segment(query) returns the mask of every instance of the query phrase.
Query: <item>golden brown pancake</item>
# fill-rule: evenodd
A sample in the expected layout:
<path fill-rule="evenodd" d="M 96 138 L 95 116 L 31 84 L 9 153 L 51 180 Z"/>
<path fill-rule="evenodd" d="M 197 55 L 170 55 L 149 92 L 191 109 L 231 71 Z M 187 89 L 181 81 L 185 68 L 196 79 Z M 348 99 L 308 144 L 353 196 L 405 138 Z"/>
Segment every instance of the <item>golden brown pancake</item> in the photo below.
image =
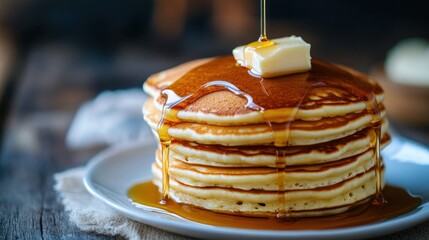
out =
<path fill-rule="evenodd" d="M 293 114 L 293 119 L 319 119 L 325 117 L 338 116 L 350 113 L 364 111 L 367 107 L 367 101 L 375 97 L 380 104 L 384 100 L 384 95 L 380 87 L 368 78 L 359 72 L 316 60 L 312 60 L 312 70 L 308 72 L 267 79 L 263 79 L 250 75 L 247 70 L 236 66 L 235 61 L 232 57 L 221 57 L 216 59 L 195 61 L 151 76 L 144 84 L 144 88 L 148 94 L 155 98 L 156 106 L 160 111 L 165 99 L 160 93 L 168 83 L 178 96 L 184 97 L 191 94 L 198 95 L 198 100 L 189 104 L 179 112 L 178 117 L 185 121 L 196 122 L 203 122 L 226 125 L 237 124 L 265 123 L 267 119 L 260 115 L 267 115 L 276 121 L 281 121 Z M 207 92 L 201 87 L 205 84 L 222 81 L 234 86 L 245 94 L 238 94 L 229 90 L 224 85 L 215 91 Z M 245 97 L 246 93 L 252 97 L 252 103 L 264 109 L 264 114 L 246 106 L 250 100 Z M 188 69 L 194 67 L 191 71 L 184 73 L 183 69 Z M 186 79 L 186 81 L 176 81 L 179 79 Z M 177 71 L 181 74 L 174 75 Z M 299 109 L 295 108 L 299 105 Z"/>
<path fill-rule="evenodd" d="M 173 141 L 170 147 L 170 152 L 171 156 L 181 161 L 193 164 L 210 166 L 233 167 L 256 167 L 261 166 L 276 167 L 276 162 L 283 162 L 288 166 L 316 164 L 330 162 L 357 155 L 372 148 L 371 144 L 374 140 L 375 136 L 368 128 L 345 138 L 324 143 L 305 146 L 291 146 L 283 148 L 279 148 L 272 146 L 235 146 L 211 145 L 200 144 L 195 142 L 177 140 Z M 390 142 L 390 137 L 383 131 L 382 148 Z M 279 151 L 283 153 L 278 157 Z"/>
<path fill-rule="evenodd" d="M 246 190 L 259 190 L 274 191 L 278 190 L 277 180 L 280 177 L 284 178 L 284 190 L 312 189 L 332 185 L 346 180 L 369 170 L 374 167 L 375 157 L 373 150 L 369 150 L 361 154 L 334 162 L 301 166 L 289 166 L 280 171 L 276 168 L 264 167 L 238 167 L 232 168 L 207 166 L 191 164 L 183 162 L 172 157 L 170 159 L 170 171 L 177 181 L 187 185 L 198 187 L 213 187 L 232 188 Z M 161 159 L 161 152 L 157 151 L 157 161 L 154 166 L 154 171 L 161 171 L 162 164 Z M 283 173 L 284 176 L 278 176 Z"/>
<path fill-rule="evenodd" d="M 272 217 L 279 213 L 283 213 L 290 217 L 310 217 L 330 215 L 340 213 L 365 202 L 375 194 L 375 173 L 374 168 L 339 183 L 328 186 L 311 189 L 299 190 L 274 191 L 254 190 L 243 190 L 231 188 L 219 187 L 199 187 L 183 184 L 174 177 L 170 179 L 171 185 L 171 189 L 170 194 L 171 198 L 178 202 L 192 205 L 214 211 L 219 212 L 237 215 L 260 217 Z M 160 172 L 155 169 L 153 174 L 155 174 L 154 183 L 161 187 Z"/>
<path fill-rule="evenodd" d="M 311 121 L 297 120 L 287 124 L 283 123 L 278 123 L 266 124 L 268 123 L 226 126 L 214 125 L 195 122 L 182 122 L 172 125 L 168 130 L 170 135 L 175 138 L 189 141 L 193 141 L 205 144 L 217 144 L 233 146 L 244 145 L 254 145 L 269 144 L 273 143 L 278 136 L 285 140 L 285 145 L 310 145 L 342 138 L 369 127 L 373 118 L 372 114 L 364 112 L 354 113 Z M 147 123 L 156 131 L 158 123 L 161 119 L 161 113 L 154 108 L 150 101 L 146 101 L 144 108 L 144 116 Z M 387 120 L 383 124 L 385 130 L 387 127 Z M 383 110 L 380 115 L 384 117 L 385 113 Z M 287 138 L 282 136 L 288 135 Z"/>

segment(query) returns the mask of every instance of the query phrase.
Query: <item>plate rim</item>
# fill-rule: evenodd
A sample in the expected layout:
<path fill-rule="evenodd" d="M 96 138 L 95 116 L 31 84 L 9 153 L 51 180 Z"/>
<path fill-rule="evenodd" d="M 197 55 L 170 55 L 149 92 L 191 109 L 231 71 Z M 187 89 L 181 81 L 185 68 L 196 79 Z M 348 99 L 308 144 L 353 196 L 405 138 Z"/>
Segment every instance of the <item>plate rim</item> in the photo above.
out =
<path fill-rule="evenodd" d="M 97 183 L 92 181 L 93 174 L 100 166 L 109 162 L 116 156 L 131 151 L 135 151 L 141 148 L 148 147 L 146 148 L 155 147 L 153 143 L 137 142 L 110 147 L 97 154 L 87 163 L 83 180 L 85 187 L 90 194 L 114 210 L 119 214 L 145 224 L 171 232 L 194 237 L 202 237 L 198 234 L 212 234 L 222 238 L 245 237 L 249 239 L 264 239 L 268 238 L 275 239 L 302 239 L 311 237 L 313 239 L 323 239 L 342 238 L 346 237 L 349 239 L 375 237 L 389 234 L 403 230 L 423 222 L 429 218 L 429 202 L 424 202 L 414 210 L 403 215 L 377 223 L 336 229 L 316 230 L 260 230 L 212 226 L 195 222 L 188 220 L 191 224 L 187 224 L 184 222 L 175 222 L 167 218 L 155 218 L 142 214 L 145 210 L 137 207 L 135 212 L 131 211 L 127 205 L 117 203 L 112 199 L 98 190 Z M 206 236 L 212 240 L 214 236 Z"/>

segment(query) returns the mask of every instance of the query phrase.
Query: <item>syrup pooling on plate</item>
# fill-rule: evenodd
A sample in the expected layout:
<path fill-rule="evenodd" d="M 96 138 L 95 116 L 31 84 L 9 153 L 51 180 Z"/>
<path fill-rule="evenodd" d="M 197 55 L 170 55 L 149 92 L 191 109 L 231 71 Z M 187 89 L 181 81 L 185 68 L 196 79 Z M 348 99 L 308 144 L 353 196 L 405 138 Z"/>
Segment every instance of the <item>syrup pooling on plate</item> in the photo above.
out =
<path fill-rule="evenodd" d="M 160 100 L 164 103 L 163 115 L 158 128 L 161 140 L 171 140 L 168 134 L 168 127 L 181 122 L 177 115 L 180 110 L 184 109 L 203 96 L 218 91 L 229 91 L 247 100 L 244 109 L 258 112 L 272 131 L 272 144 L 278 148 L 277 155 L 278 160 L 276 165 L 279 175 L 278 182 L 279 202 L 285 202 L 284 195 L 284 174 L 285 164 L 283 156 L 289 143 L 289 128 L 299 110 L 317 107 L 318 102 L 313 99 L 322 96 L 328 105 L 330 100 L 336 104 L 368 101 L 370 96 L 374 96 L 382 92 L 378 85 L 374 85 L 365 78 L 333 65 L 316 60 L 312 60 L 313 69 L 307 72 L 263 79 L 249 73 L 247 69 L 236 66 L 235 60 L 231 57 L 220 57 L 191 70 L 163 91 L 163 96 Z M 379 113 L 378 104 L 372 105 L 368 104 L 369 108 L 363 111 L 367 113 Z M 168 158 L 163 164 L 163 172 L 168 178 Z M 287 209 L 279 209 L 279 217 L 287 216 Z M 272 114 L 274 109 L 283 109 L 281 116 Z M 169 184 L 165 177 L 162 184 Z M 164 198 L 168 197 L 168 192 L 164 193 Z M 163 186 L 163 189 L 168 189 L 168 186 Z M 168 145 L 164 148 L 168 151 Z"/>
<path fill-rule="evenodd" d="M 288 219 L 288 221 L 279 221 L 278 219 L 245 217 L 212 212 L 185 204 L 176 203 L 172 201 L 165 205 L 159 202 L 161 195 L 156 185 L 151 182 L 144 182 L 133 186 L 129 189 L 128 194 L 134 205 L 148 211 L 159 212 L 182 217 L 195 222 L 216 226 L 265 230 L 308 230 L 331 229 L 350 227 L 379 222 L 404 214 L 416 208 L 422 201 L 418 198 L 410 196 L 407 192 L 400 188 L 388 186 L 383 190 L 386 197 L 390 199 L 389 204 L 382 206 L 375 206 L 371 204 L 364 204 L 356 207 L 346 212 L 335 215 L 314 218 L 302 218 Z"/>

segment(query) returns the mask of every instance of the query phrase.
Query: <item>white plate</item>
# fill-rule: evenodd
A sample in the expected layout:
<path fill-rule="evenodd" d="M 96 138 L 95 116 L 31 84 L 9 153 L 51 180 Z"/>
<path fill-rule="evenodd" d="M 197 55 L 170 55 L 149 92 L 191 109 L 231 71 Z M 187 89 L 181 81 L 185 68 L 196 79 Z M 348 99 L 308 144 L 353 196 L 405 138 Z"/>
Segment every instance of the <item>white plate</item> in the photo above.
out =
<path fill-rule="evenodd" d="M 151 179 L 150 166 L 154 158 L 155 144 L 139 144 L 124 146 L 106 150 L 93 158 L 87 166 L 87 173 L 84 179 L 85 185 L 91 194 L 123 215 L 146 224 L 175 233 L 205 239 L 322 239 L 345 238 L 349 239 L 374 237 L 391 233 L 410 227 L 429 219 L 429 150 L 423 146 L 401 138 L 395 138 L 394 142 L 383 153 L 387 171 L 386 176 L 387 181 L 390 185 L 399 186 L 408 190 L 411 194 L 422 196 L 422 204 L 416 209 L 408 213 L 380 223 L 347 228 L 328 230 L 294 231 L 255 230 L 210 226 L 175 217 L 138 208 L 132 205 L 127 196 L 127 191 L 133 184 Z M 404 154 L 411 160 L 416 159 L 428 164 L 418 164 L 404 161 Z"/>

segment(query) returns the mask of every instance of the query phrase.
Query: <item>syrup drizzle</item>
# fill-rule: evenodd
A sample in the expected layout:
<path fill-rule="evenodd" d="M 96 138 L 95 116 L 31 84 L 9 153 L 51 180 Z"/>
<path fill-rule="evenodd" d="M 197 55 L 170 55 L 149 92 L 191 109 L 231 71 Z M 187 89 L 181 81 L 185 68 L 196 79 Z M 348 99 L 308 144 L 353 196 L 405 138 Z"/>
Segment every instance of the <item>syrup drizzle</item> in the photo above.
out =
<path fill-rule="evenodd" d="M 277 183 L 278 189 L 278 201 L 281 207 L 275 217 L 281 219 L 288 217 L 288 209 L 285 208 L 287 199 L 286 200 L 285 195 L 286 187 L 285 189 L 286 173 L 286 161 L 285 161 L 287 153 L 286 152 L 286 147 L 288 143 L 290 132 L 290 126 L 296 115 L 306 95 L 307 97 L 308 87 L 301 100 L 297 104 L 289 113 L 285 112 L 284 118 L 286 118 L 286 122 L 284 124 L 284 131 L 277 131 L 272 123 L 273 119 L 271 119 L 265 114 L 263 114 L 265 122 L 270 126 L 273 136 L 274 140 L 273 144 L 277 147 L 276 152 L 276 165 L 278 177 Z"/>
<path fill-rule="evenodd" d="M 371 122 L 371 127 L 373 132 L 373 136 L 371 144 L 373 148 L 375 155 L 375 163 L 376 191 L 375 196 L 371 204 L 378 205 L 383 205 L 387 203 L 382 193 L 382 178 L 381 171 L 382 165 L 381 167 L 382 161 L 381 154 L 381 130 L 382 118 L 381 113 L 377 99 L 375 95 L 371 93 L 366 102 L 367 110 L 372 112 L 373 118 Z"/>
<path fill-rule="evenodd" d="M 162 196 L 161 203 L 166 204 L 168 200 L 170 188 L 169 167 L 169 155 L 171 140 L 171 138 L 168 132 L 169 127 L 180 122 L 179 118 L 177 116 L 178 112 L 174 108 L 179 106 L 182 108 L 197 100 L 200 96 L 197 94 L 190 94 L 182 98 L 173 91 L 169 89 L 164 89 L 161 94 L 167 99 L 163 107 L 161 119 L 158 125 L 158 133 L 160 141 L 162 153 Z M 227 90 L 248 100 L 245 107 L 256 111 L 263 112 L 264 109 L 253 102 L 252 96 L 242 91 L 234 85 L 226 81 L 217 80 L 204 83 L 196 92 L 207 91 L 214 91 Z"/>
<path fill-rule="evenodd" d="M 161 119 L 157 127 L 160 143 L 162 154 L 162 197 L 160 203 L 166 205 L 169 197 L 170 187 L 169 164 L 169 151 L 171 143 L 171 138 L 168 132 L 169 126 L 171 123 L 178 122 L 178 118 L 174 115 L 170 114 L 167 120 L 167 115 L 171 110 L 172 106 L 173 107 L 187 98 L 182 98 L 177 95 L 172 91 L 165 90 L 161 93 L 169 100 L 163 106 Z"/>

